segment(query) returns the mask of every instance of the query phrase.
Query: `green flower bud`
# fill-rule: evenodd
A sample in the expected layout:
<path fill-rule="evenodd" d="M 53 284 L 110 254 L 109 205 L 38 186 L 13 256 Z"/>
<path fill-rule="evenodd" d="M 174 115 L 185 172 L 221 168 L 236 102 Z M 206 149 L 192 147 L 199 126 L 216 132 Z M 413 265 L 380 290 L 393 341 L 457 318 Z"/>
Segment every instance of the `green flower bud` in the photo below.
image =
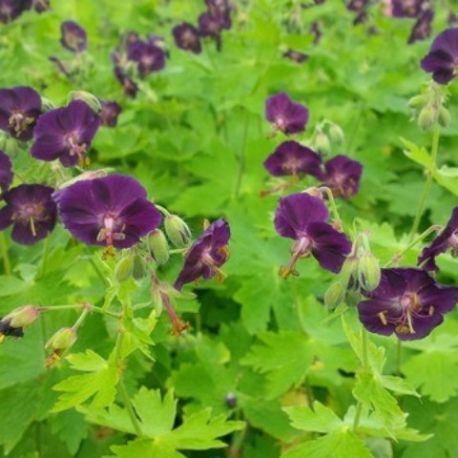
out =
<path fill-rule="evenodd" d="M 442 127 L 447 127 L 450 125 L 451 121 L 451 116 L 449 110 L 442 106 L 440 109 L 439 114 L 439 122 Z"/>
<path fill-rule="evenodd" d="M 120 259 L 115 268 L 114 273 L 116 280 L 121 283 L 126 281 L 132 276 L 134 265 L 134 261 L 133 256 L 127 255 Z"/>
<path fill-rule="evenodd" d="M 65 351 L 71 347 L 75 342 L 77 338 L 76 332 L 73 328 L 67 327 L 66 328 L 62 328 L 57 331 L 48 341 L 45 346 L 47 350 L 61 352 Z"/>
<path fill-rule="evenodd" d="M 361 257 L 359 261 L 358 268 L 358 280 L 363 289 L 370 291 L 374 290 L 378 286 L 380 282 L 381 276 L 381 271 L 378 259 L 370 253 L 369 253 Z"/>
<path fill-rule="evenodd" d="M 50 99 L 43 97 L 41 97 L 41 101 L 42 107 L 43 112 L 47 112 L 56 108 L 57 108 L 55 104 Z"/>
<path fill-rule="evenodd" d="M 145 277 L 146 273 L 147 273 L 146 264 L 144 258 L 136 254 L 135 256 L 134 254 L 133 264 L 133 268 L 132 275 L 135 280 L 140 280 Z"/>
<path fill-rule="evenodd" d="M 426 130 L 430 130 L 434 125 L 437 119 L 437 114 L 435 110 L 431 107 L 429 106 L 425 106 L 420 112 L 418 118 L 418 125 L 421 129 Z"/>
<path fill-rule="evenodd" d="M 154 288 L 152 292 L 152 298 L 153 306 L 156 312 L 156 315 L 159 316 L 162 314 L 163 308 L 164 308 L 162 299 L 161 292 L 158 288 Z"/>
<path fill-rule="evenodd" d="M 342 129 L 336 124 L 331 124 L 329 128 L 329 134 L 332 142 L 338 144 L 336 145 L 340 145 L 343 144 L 344 140 L 344 133 Z"/>
<path fill-rule="evenodd" d="M 331 145 L 328 137 L 324 132 L 320 131 L 318 131 L 315 136 L 314 141 L 314 146 L 316 150 L 324 154 L 328 154 L 331 150 Z"/>
<path fill-rule="evenodd" d="M 346 285 L 343 284 L 343 282 L 338 280 L 330 285 L 325 294 L 324 299 L 325 304 L 330 310 L 334 310 L 339 304 L 343 302 L 346 294 Z"/>
<path fill-rule="evenodd" d="M 102 107 L 99 99 L 94 95 L 86 91 L 83 91 L 79 90 L 77 91 L 72 91 L 70 94 L 70 101 L 77 100 L 81 100 L 85 102 L 94 112 L 98 113 L 101 111 Z"/>
<path fill-rule="evenodd" d="M 10 326 L 13 328 L 21 328 L 26 327 L 32 324 L 38 317 L 40 312 L 38 308 L 28 305 L 14 310 L 3 318 L 4 321 L 8 321 Z"/>
<path fill-rule="evenodd" d="M 408 105 L 411 108 L 417 109 L 422 108 L 425 106 L 428 101 L 428 100 L 427 96 L 423 95 L 418 95 L 413 97 L 409 100 Z"/>
<path fill-rule="evenodd" d="M 169 214 L 165 217 L 164 222 L 164 226 L 167 236 L 174 246 L 178 248 L 183 248 L 188 246 L 191 240 L 192 235 L 190 230 L 188 226 L 181 218 L 176 215 Z"/>
<path fill-rule="evenodd" d="M 166 264 L 169 259 L 169 248 L 168 244 L 167 239 L 164 234 L 160 229 L 156 229 L 148 235 L 148 243 L 151 254 L 157 264 L 161 266 Z"/>

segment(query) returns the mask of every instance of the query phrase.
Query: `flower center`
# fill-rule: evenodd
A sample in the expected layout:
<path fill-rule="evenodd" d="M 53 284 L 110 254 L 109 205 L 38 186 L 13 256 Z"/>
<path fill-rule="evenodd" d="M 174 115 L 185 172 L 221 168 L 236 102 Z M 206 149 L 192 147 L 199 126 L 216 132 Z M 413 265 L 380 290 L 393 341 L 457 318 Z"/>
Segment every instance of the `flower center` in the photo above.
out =
<path fill-rule="evenodd" d="M 448 242 L 450 246 L 452 249 L 452 255 L 454 256 L 458 256 L 458 231 L 455 231 L 450 237 L 448 240 Z"/>
<path fill-rule="evenodd" d="M 33 203 L 33 202 L 18 206 L 13 213 L 12 219 L 13 221 L 22 225 L 29 225 L 31 233 L 35 237 L 37 236 L 36 223 L 46 222 L 49 218 L 45 211 L 45 207 L 40 203 Z"/>
<path fill-rule="evenodd" d="M 282 166 L 283 170 L 292 174 L 295 175 L 297 174 L 297 170 L 302 166 L 302 160 L 296 157 L 290 157 L 284 162 Z"/>
<path fill-rule="evenodd" d="M 114 241 L 124 240 L 126 236 L 125 236 L 124 232 L 126 228 L 121 219 L 116 215 L 112 213 L 108 213 L 103 216 L 101 223 L 102 227 L 99 232 L 97 237 L 97 241 L 104 242 L 108 247 L 113 246 Z"/>
<path fill-rule="evenodd" d="M 193 32 L 192 31 L 187 29 L 188 30 L 185 30 L 182 37 L 184 46 L 188 48 L 193 47 L 196 43 L 196 38 Z"/>
<path fill-rule="evenodd" d="M 70 156 L 76 156 L 79 162 L 83 162 L 85 154 L 87 151 L 87 145 L 84 143 L 80 143 L 79 136 L 77 132 L 72 132 L 64 135 L 64 141 L 69 151 Z"/>
<path fill-rule="evenodd" d="M 222 282 L 225 278 L 225 274 L 218 268 L 225 262 L 229 256 L 229 250 L 227 244 L 218 248 L 217 249 L 217 255 L 216 259 L 211 252 L 211 247 L 204 250 L 201 256 L 201 262 L 210 269 L 211 272 L 218 282 Z"/>
<path fill-rule="evenodd" d="M 66 32 L 65 35 L 65 41 L 68 47 L 72 49 L 79 50 L 84 44 L 84 38 L 72 32 Z"/>
<path fill-rule="evenodd" d="M 152 68 L 155 62 L 155 56 L 151 54 L 146 54 L 142 56 L 141 61 L 141 62 L 144 67 L 149 69 Z"/>
<path fill-rule="evenodd" d="M 11 129 L 17 137 L 27 130 L 30 125 L 34 123 L 34 118 L 29 117 L 25 116 L 23 112 L 17 111 L 13 111 L 10 116 L 8 122 Z"/>

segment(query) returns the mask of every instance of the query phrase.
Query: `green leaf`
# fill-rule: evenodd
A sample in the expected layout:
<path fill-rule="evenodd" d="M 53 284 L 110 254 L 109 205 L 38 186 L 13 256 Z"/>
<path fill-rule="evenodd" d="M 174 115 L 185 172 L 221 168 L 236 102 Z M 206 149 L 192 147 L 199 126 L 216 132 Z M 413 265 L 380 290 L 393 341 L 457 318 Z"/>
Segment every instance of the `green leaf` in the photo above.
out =
<path fill-rule="evenodd" d="M 417 163 L 423 166 L 424 168 L 429 170 L 432 164 L 431 158 L 426 148 L 417 146 L 416 144 L 405 139 L 401 137 L 401 141 L 406 149 L 404 149 L 404 153 L 408 158 Z"/>
<path fill-rule="evenodd" d="M 298 429 L 306 431 L 311 431 L 323 433 L 334 431 L 342 425 L 342 420 L 329 408 L 317 401 L 313 402 L 313 408 L 306 406 L 297 406 L 284 409 L 289 416 L 292 423 L 292 426 Z"/>

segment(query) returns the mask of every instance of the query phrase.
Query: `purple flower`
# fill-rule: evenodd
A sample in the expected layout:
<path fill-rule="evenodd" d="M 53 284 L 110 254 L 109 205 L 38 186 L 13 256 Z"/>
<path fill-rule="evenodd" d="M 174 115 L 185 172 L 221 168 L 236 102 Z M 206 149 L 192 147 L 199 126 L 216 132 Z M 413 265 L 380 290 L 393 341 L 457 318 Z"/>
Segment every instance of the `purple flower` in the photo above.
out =
<path fill-rule="evenodd" d="M 306 107 L 298 103 L 293 102 L 285 92 L 280 93 L 270 97 L 266 100 L 265 111 L 266 119 L 274 125 L 274 128 L 288 134 L 298 133 L 304 131 L 309 117 L 309 112 Z"/>
<path fill-rule="evenodd" d="M 137 63 L 138 70 L 141 77 L 143 77 L 153 72 L 160 71 L 165 67 L 166 55 L 164 50 L 148 40 L 147 42 L 140 40 L 128 45 L 128 59 Z"/>
<path fill-rule="evenodd" d="M 325 172 L 322 180 L 325 185 L 330 188 L 336 197 L 349 198 L 356 194 L 359 191 L 360 181 L 363 169 L 362 165 L 357 161 L 351 159 L 343 155 L 338 155 L 324 163 Z"/>
<path fill-rule="evenodd" d="M 434 17 L 434 13 L 430 8 L 421 14 L 418 18 L 413 27 L 410 35 L 408 41 L 409 45 L 417 41 L 424 40 L 428 38 L 431 34 L 432 22 Z"/>
<path fill-rule="evenodd" d="M 5 337 L 22 337 L 24 336 L 24 332 L 22 327 L 15 327 L 11 326 L 10 321 L 10 320 L 4 318 L 0 318 L 0 343 L 2 343 Z"/>
<path fill-rule="evenodd" d="M 427 1 L 423 0 L 391 0 L 391 12 L 392 16 L 400 18 L 405 17 L 416 18 L 423 10 L 427 4 Z"/>
<path fill-rule="evenodd" d="M 445 228 L 440 233 L 431 243 L 430 245 L 424 248 L 418 260 L 418 265 L 424 269 L 430 271 L 437 271 L 438 269 L 435 259 L 438 255 L 445 252 L 450 248 L 451 248 L 454 255 L 458 256 L 458 207 L 455 207 L 452 213 L 452 215 Z"/>
<path fill-rule="evenodd" d="M 285 57 L 296 62 L 297 63 L 302 63 L 308 60 L 309 56 L 305 53 L 304 53 L 290 49 L 285 52 L 284 51 L 283 57 Z"/>
<path fill-rule="evenodd" d="M 32 1 L 33 7 L 37 13 L 41 13 L 46 11 L 49 10 L 50 4 L 49 0 L 34 0 Z"/>
<path fill-rule="evenodd" d="M 231 20 L 229 15 L 213 15 L 209 10 L 199 16 L 198 21 L 198 26 L 199 34 L 204 37 L 209 37 L 215 40 L 217 49 L 220 50 L 221 48 L 221 33 L 223 29 L 229 29 L 231 25 Z"/>
<path fill-rule="evenodd" d="M 219 269 L 228 260 L 228 245 L 230 237 L 230 229 L 228 223 L 222 219 L 218 219 L 207 228 L 202 235 L 191 247 L 188 252 L 182 269 L 175 283 L 175 288 L 180 291 L 185 284 L 192 282 L 201 277 L 207 279 L 214 277 L 221 278 L 222 274 Z"/>
<path fill-rule="evenodd" d="M 33 135 L 33 130 L 36 123 L 37 119 L 41 114 L 41 108 L 42 104 L 40 95 L 33 88 L 22 86 L 9 89 L 0 89 L 0 129 L 9 133 L 14 137 L 22 141 L 26 141 L 31 139 Z"/>
<path fill-rule="evenodd" d="M 321 39 L 322 35 L 319 22 L 316 21 L 311 24 L 310 31 L 314 36 L 313 44 L 316 45 L 318 44 Z"/>
<path fill-rule="evenodd" d="M 281 143 L 271 155 L 264 161 L 264 166 L 269 173 L 273 176 L 295 176 L 309 174 L 316 177 L 320 176 L 321 157 L 317 153 L 295 141 L 290 140 Z"/>
<path fill-rule="evenodd" d="M 47 236 L 53 229 L 56 223 L 56 206 L 52 198 L 54 189 L 47 186 L 36 184 L 24 184 L 10 190 L 3 196 L 6 206 L 0 209 L 0 230 L 5 230 L 8 226 L 13 225 L 12 237 L 14 241 L 21 244 L 28 245 L 33 244 Z"/>
<path fill-rule="evenodd" d="M 358 12 L 362 12 L 367 6 L 369 2 L 369 0 L 350 0 L 347 4 L 347 8 L 348 10 Z"/>
<path fill-rule="evenodd" d="M 230 22 L 230 13 L 231 7 L 228 0 L 206 0 L 207 7 L 208 11 L 212 16 L 226 18 L 222 21 L 225 22 L 222 28 L 229 29 L 231 25 Z"/>
<path fill-rule="evenodd" d="M 101 101 L 102 110 L 99 114 L 101 123 L 101 125 L 109 127 L 115 127 L 117 124 L 118 117 L 122 110 L 121 106 L 115 101 L 103 100 L 105 101 Z"/>
<path fill-rule="evenodd" d="M 0 190 L 3 192 L 0 192 L 0 197 L 2 197 L 2 193 L 6 193 L 13 179 L 12 163 L 8 155 L 1 151 L 0 152 Z"/>
<path fill-rule="evenodd" d="M 439 34 L 434 40 L 429 53 L 425 56 L 421 62 L 421 66 L 425 71 L 433 74 L 433 79 L 440 84 L 446 84 L 452 80 L 458 73 L 458 28 L 450 28 Z"/>
<path fill-rule="evenodd" d="M 386 335 L 394 333 L 402 340 L 412 340 L 424 338 L 437 326 L 442 323 L 444 314 L 452 310 L 458 300 L 458 288 L 440 285 L 425 271 L 413 268 L 393 268 L 389 269 L 382 269 L 380 285 L 373 291 L 364 293 L 368 299 L 358 304 L 359 317 L 364 326 L 371 332 Z"/>
<path fill-rule="evenodd" d="M 57 193 L 54 199 L 58 202 L 59 213 L 64 224 L 74 237 L 86 244 L 120 248 L 128 248 L 138 243 L 140 238 L 157 228 L 161 221 L 161 214 L 152 203 L 148 201 L 146 191 L 135 179 L 120 175 L 113 175 L 106 177 L 79 181 Z"/>
<path fill-rule="evenodd" d="M 199 32 L 198 29 L 191 24 L 186 22 L 184 22 L 176 26 L 175 26 L 172 32 L 174 36 L 175 42 L 177 47 L 184 50 L 190 51 L 196 54 L 201 53 L 202 49 Z"/>
<path fill-rule="evenodd" d="M 35 130 L 35 140 L 31 150 L 31 155 L 37 159 L 48 161 L 59 159 L 65 167 L 73 166 L 79 163 L 84 163 L 86 154 L 95 135 L 100 124 L 100 120 L 97 114 L 84 102 L 80 100 L 74 100 L 68 106 L 52 110 L 44 114 L 40 117 Z"/>
<path fill-rule="evenodd" d="M 0 0 L 0 23 L 7 23 L 12 21 L 22 14 L 22 12 L 26 9 L 24 5 L 24 1 L 18 0 Z"/>
<path fill-rule="evenodd" d="M 329 216 L 328 210 L 321 199 L 305 193 L 296 193 L 280 199 L 279 205 L 276 211 L 274 223 L 277 233 L 284 237 L 294 239 L 295 243 L 292 250 L 292 256 L 288 266 L 282 270 L 282 276 L 286 277 L 294 271 L 294 266 L 300 258 L 312 254 L 318 261 L 322 267 L 333 272 L 339 272 L 346 257 L 351 251 L 351 243 L 344 233 L 339 232 L 326 222 Z"/>
<path fill-rule="evenodd" d="M 87 33 L 77 22 L 73 21 L 66 21 L 61 24 L 61 37 L 60 41 L 63 47 L 68 50 L 77 53 L 81 53 L 87 49 Z"/>

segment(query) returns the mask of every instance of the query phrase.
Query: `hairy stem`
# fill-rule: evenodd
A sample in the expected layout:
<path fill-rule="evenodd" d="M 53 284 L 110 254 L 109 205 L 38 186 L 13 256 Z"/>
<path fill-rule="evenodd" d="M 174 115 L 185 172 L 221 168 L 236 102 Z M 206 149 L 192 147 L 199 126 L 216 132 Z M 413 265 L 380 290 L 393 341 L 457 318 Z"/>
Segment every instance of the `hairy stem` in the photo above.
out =
<path fill-rule="evenodd" d="M 367 370 L 369 366 L 368 349 L 368 333 L 362 326 L 361 330 L 362 352 L 362 359 L 361 370 Z M 358 427 L 360 420 L 362 412 L 363 407 L 363 403 L 360 401 L 358 401 L 354 420 L 353 425 L 353 430 L 356 431 Z"/>
<path fill-rule="evenodd" d="M 3 232 L 0 232 L 0 253 L 2 257 L 3 261 L 4 271 L 7 275 L 11 275 L 12 271 L 11 266 L 6 239 Z"/>

